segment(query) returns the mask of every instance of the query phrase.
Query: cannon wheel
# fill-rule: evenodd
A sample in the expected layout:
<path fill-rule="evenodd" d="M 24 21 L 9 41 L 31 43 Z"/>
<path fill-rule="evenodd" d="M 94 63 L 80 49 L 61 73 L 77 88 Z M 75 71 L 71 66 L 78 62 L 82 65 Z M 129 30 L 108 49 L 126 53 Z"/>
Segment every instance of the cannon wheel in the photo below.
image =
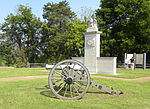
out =
<path fill-rule="evenodd" d="M 77 61 L 73 60 L 65 60 L 58 63 L 54 66 L 50 72 L 49 77 L 49 85 L 51 90 L 55 96 L 61 99 L 65 99 L 70 100 L 80 99 L 87 91 L 90 85 L 90 75 L 86 67 L 81 63 Z"/>

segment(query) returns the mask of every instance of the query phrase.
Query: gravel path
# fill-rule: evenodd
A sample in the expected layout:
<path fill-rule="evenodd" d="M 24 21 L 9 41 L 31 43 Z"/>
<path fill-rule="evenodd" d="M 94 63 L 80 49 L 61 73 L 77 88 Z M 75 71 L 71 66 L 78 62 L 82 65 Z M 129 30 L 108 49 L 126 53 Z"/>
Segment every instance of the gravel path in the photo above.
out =
<path fill-rule="evenodd" d="M 150 81 L 150 77 L 145 77 L 133 79 L 120 78 L 112 77 L 98 76 L 91 75 L 93 76 L 91 77 L 101 78 L 110 79 L 123 80 L 131 81 L 140 82 L 146 82 Z"/>
<path fill-rule="evenodd" d="M 35 79 L 40 78 L 48 78 L 48 75 L 41 75 L 39 76 L 30 76 L 20 77 L 16 77 L 4 78 L 0 78 L 0 82 L 10 81 L 21 80 Z M 112 77 L 98 76 L 91 75 L 91 77 L 100 78 L 110 79 L 123 80 L 130 81 L 141 82 L 145 82 L 150 81 L 150 77 L 145 77 L 133 79 L 120 78 Z"/>

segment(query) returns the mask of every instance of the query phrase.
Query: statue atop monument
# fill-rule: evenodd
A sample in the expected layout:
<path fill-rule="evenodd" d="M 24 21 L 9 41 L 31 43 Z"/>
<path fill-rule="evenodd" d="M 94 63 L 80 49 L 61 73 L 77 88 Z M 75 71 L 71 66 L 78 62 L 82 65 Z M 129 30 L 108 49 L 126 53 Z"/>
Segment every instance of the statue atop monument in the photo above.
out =
<path fill-rule="evenodd" d="M 88 25 L 87 32 L 98 31 L 97 24 L 97 20 L 92 18 L 91 18 L 88 23 Z"/>

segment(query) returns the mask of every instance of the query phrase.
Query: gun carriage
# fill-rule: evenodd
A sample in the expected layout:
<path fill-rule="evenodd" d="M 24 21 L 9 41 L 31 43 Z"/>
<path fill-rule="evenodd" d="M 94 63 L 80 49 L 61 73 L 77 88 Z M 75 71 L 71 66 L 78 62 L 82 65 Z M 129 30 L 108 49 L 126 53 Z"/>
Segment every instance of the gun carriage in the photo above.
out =
<path fill-rule="evenodd" d="M 88 70 L 83 64 L 78 61 L 74 60 L 65 60 L 58 63 L 54 66 L 51 69 L 49 76 L 49 86 L 51 90 L 55 96 L 61 99 L 73 100 L 82 98 L 87 91 L 90 86 L 95 87 L 96 87 L 101 90 L 113 95 L 114 94 L 115 94 L 119 95 L 124 93 L 121 91 L 116 91 L 112 89 L 114 88 L 109 88 L 100 84 L 97 83 L 91 80 L 90 75 Z"/>

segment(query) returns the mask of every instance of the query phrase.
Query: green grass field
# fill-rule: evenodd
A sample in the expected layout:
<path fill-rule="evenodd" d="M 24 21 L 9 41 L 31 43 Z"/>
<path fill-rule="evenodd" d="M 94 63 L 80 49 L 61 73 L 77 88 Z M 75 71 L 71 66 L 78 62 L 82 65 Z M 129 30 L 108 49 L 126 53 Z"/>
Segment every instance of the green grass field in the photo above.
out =
<path fill-rule="evenodd" d="M 145 70 L 138 68 L 137 68 L 133 71 L 132 71 L 129 69 L 127 70 L 123 68 L 117 68 L 117 74 L 119 75 L 115 75 L 103 74 L 93 74 L 96 76 L 100 76 L 115 77 L 124 78 L 133 79 L 143 77 L 150 77 L 150 69 L 145 69 Z"/>
<path fill-rule="evenodd" d="M 61 100 L 56 98 L 52 93 L 48 87 L 48 79 L 46 78 L 40 78 L 42 79 L 23 80 L 19 80 L 8 82 L 0 82 L 0 109 L 150 109 L 150 82 L 145 82 L 141 83 L 128 81 L 119 80 L 115 80 L 98 78 L 93 78 L 93 80 L 103 85 L 105 85 L 109 87 L 113 87 L 114 89 L 123 91 L 125 93 L 122 95 L 110 95 L 103 92 L 97 89 L 90 87 L 88 91 L 83 97 L 82 99 L 78 100 Z M 2 74 L 2 73 L 4 69 L 0 69 L 0 77 L 12 77 L 13 73 L 15 77 L 20 76 L 42 75 L 46 75 L 49 73 L 47 72 L 42 72 L 40 71 L 44 69 L 39 69 L 35 68 L 37 69 L 5 69 L 5 73 Z M 137 69 L 137 71 L 130 72 L 127 71 L 119 72 L 122 73 L 122 76 L 126 74 L 129 75 L 125 78 L 129 77 L 130 79 L 130 73 L 135 73 L 134 75 L 138 77 L 139 74 L 148 76 L 149 73 L 150 75 L 149 69 L 144 71 L 140 69 Z M 119 69 L 117 70 L 121 71 L 124 69 Z M 1 75 L 5 74 L 5 76 Z M 117 76 L 121 76 L 121 75 L 117 75 Z"/>
<path fill-rule="evenodd" d="M 0 78 L 16 77 L 29 76 L 44 75 L 48 75 L 49 73 L 48 71 L 50 70 L 45 70 L 45 68 L 15 68 L 9 69 L 11 68 L 1 69 L 0 67 Z M 117 74 L 120 74 L 118 75 L 99 74 L 93 74 L 96 76 L 102 76 L 115 77 L 126 78 L 133 79 L 143 77 L 150 77 L 150 69 L 142 70 L 144 69 L 138 69 L 137 67 L 137 69 L 133 71 L 124 69 L 125 68 L 117 68 Z"/>
<path fill-rule="evenodd" d="M 0 67 L 0 78 L 16 77 L 29 76 L 44 75 L 48 75 L 50 73 L 46 71 L 45 68 L 5 68 L 1 69 Z"/>

